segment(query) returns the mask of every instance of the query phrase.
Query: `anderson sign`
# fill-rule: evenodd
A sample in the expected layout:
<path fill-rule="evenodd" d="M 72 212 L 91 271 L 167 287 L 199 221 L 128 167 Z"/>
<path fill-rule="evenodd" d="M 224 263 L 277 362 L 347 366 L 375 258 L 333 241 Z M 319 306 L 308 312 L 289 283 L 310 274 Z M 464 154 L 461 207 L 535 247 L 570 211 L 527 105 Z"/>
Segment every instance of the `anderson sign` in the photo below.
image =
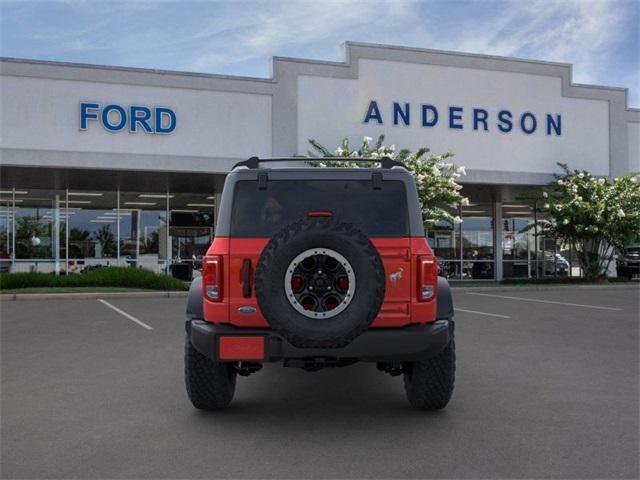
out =
<path fill-rule="evenodd" d="M 518 113 L 505 109 L 498 110 L 490 113 L 487 109 L 479 107 L 466 108 L 462 106 L 454 106 L 440 107 L 430 104 L 413 105 L 409 103 L 394 102 L 387 108 L 379 106 L 377 100 L 370 100 L 362 123 L 382 125 L 391 122 L 394 126 L 401 125 L 409 126 L 414 122 L 423 127 L 434 127 L 440 122 L 454 130 L 492 131 L 494 129 L 503 133 L 511 133 L 515 128 L 528 135 L 539 133 L 551 136 L 562 136 L 562 115 L 557 113 L 547 113 L 543 115 L 537 115 L 529 111 Z"/>

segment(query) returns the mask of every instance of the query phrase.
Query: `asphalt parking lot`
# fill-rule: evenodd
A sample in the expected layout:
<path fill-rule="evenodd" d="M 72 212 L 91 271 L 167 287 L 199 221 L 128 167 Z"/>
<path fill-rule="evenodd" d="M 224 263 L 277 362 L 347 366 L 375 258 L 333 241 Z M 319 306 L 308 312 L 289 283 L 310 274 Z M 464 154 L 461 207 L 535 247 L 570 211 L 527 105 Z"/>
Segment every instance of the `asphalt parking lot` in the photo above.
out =
<path fill-rule="evenodd" d="M 639 289 L 631 287 L 585 288 L 564 287 L 551 290 L 518 289 L 455 290 L 458 365 L 455 394 L 447 409 L 433 414 L 412 410 L 406 402 L 400 377 L 385 376 L 369 363 L 311 373 L 271 365 L 251 377 L 239 379 L 235 401 L 227 411 L 207 413 L 194 410 L 186 397 L 182 373 L 184 299 L 110 299 L 108 305 L 95 300 L 14 301 L 1 303 L 1 461 L 3 478 L 551 478 L 638 478 L 639 384 Z"/>

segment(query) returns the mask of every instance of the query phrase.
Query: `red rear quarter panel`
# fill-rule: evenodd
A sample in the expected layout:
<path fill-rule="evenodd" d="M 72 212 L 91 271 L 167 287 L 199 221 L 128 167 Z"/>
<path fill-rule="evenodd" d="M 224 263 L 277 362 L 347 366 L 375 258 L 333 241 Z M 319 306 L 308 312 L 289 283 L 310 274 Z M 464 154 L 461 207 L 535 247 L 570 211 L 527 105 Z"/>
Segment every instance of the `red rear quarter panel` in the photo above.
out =
<path fill-rule="evenodd" d="M 246 239 L 232 238 L 230 246 L 229 259 L 229 294 L 227 298 L 229 306 L 228 322 L 234 325 L 239 326 L 264 327 L 268 325 L 258 306 L 254 288 L 255 284 L 254 276 L 256 267 L 261 253 L 269 241 L 269 238 L 254 238 Z M 251 259 L 251 269 L 250 273 L 251 283 L 251 294 L 250 298 L 245 298 L 242 293 L 243 287 L 242 271 L 243 267 L 243 263 L 245 259 Z M 238 309 L 245 306 L 256 308 L 255 313 L 240 313 Z"/>

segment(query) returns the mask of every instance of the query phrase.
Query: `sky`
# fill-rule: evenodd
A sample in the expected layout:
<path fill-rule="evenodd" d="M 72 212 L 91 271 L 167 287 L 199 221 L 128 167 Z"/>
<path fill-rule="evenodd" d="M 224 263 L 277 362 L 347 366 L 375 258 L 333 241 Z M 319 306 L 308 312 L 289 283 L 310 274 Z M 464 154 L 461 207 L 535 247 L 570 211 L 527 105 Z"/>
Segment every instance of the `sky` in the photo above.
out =
<path fill-rule="evenodd" d="M 0 56 L 259 77 L 270 77 L 270 57 L 281 56 L 342 61 L 342 42 L 357 41 L 572 63 L 574 83 L 629 87 L 629 106 L 640 107 L 640 0 L 499 0 L 446 1 L 374 0 L 170 1 L 0 0 Z"/>

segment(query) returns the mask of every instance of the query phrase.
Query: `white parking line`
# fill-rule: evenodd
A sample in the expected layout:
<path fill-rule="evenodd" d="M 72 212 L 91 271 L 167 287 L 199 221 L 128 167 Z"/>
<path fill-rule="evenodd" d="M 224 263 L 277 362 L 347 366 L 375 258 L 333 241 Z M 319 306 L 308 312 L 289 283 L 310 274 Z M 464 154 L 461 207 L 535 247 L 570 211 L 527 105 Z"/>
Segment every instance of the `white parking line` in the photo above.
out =
<path fill-rule="evenodd" d="M 512 300 L 527 301 L 532 302 L 553 304 L 569 306 L 596 309 L 614 311 L 621 311 L 622 309 L 618 308 L 601 306 L 581 304 L 547 300 L 535 299 L 519 297 L 491 294 L 472 292 L 465 292 L 466 294 L 473 295 L 508 299 Z"/>
<path fill-rule="evenodd" d="M 99 302 L 110 308 L 120 314 L 139 325 L 148 330 L 152 330 L 152 327 L 139 320 L 131 315 L 115 306 L 108 302 L 102 299 L 98 299 Z"/>
<path fill-rule="evenodd" d="M 505 315 L 497 314 L 484 312 L 462 309 L 455 307 L 454 312 L 460 311 L 461 312 L 475 314 L 479 315 L 495 317 L 500 318 L 510 319 L 512 317 Z"/>

